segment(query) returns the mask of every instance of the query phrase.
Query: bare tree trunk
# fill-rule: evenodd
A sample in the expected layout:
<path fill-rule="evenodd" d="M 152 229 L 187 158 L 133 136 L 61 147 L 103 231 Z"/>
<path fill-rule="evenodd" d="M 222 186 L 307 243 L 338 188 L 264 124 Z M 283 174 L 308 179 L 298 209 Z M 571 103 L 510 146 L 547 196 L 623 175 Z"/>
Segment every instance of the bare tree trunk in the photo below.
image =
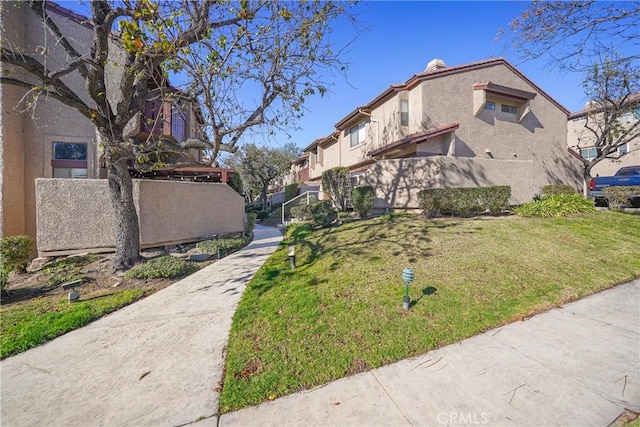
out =
<path fill-rule="evenodd" d="M 115 271 L 121 271 L 129 268 L 139 261 L 140 257 L 140 240 L 138 216 L 135 207 L 133 196 L 133 183 L 128 169 L 124 162 L 112 161 L 108 165 L 107 177 L 108 181 L 110 198 L 116 217 L 116 252 L 113 267 Z"/>
<path fill-rule="evenodd" d="M 591 178 L 591 167 L 589 167 L 585 165 L 584 167 L 583 165 L 583 197 L 587 197 L 589 193 L 589 186 Z"/>
<path fill-rule="evenodd" d="M 264 185 L 261 191 L 262 204 L 263 210 L 267 210 L 268 209 L 267 190 L 268 189 L 267 185 Z"/>

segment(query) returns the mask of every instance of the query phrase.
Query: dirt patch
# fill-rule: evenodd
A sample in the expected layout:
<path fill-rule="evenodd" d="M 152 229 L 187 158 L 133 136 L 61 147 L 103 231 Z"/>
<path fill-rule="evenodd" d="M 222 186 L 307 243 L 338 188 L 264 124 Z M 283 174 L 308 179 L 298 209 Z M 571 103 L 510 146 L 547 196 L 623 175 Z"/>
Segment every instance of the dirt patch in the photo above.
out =
<path fill-rule="evenodd" d="M 57 299 L 66 298 L 69 291 L 62 290 L 61 284 L 76 277 L 82 278 L 82 284 L 78 289 L 80 293 L 80 300 L 88 299 L 115 293 L 125 289 L 142 289 L 155 292 L 168 286 L 182 279 L 183 277 L 167 279 L 137 279 L 125 278 L 112 272 L 113 254 L 109 255 L 90 255 L 89 262 L 85 263 L 86 256 L 78 264 L 66 269 L 54 269 L 48 268 L 62 259 L 73 261 L 73 257 L 58 258 L 44 265 L 42 269 L 32 273 L 19 274 L 11 273 L 4 293 L 1 298 L 1 303 L 3 307 L 24 303 L 35 298 Z M 201 269 L 215 261 L 211 260 L 194 264 Z M 143 255 L 148 258 L 159 255 L 156 253 L 148 253 Z"/>

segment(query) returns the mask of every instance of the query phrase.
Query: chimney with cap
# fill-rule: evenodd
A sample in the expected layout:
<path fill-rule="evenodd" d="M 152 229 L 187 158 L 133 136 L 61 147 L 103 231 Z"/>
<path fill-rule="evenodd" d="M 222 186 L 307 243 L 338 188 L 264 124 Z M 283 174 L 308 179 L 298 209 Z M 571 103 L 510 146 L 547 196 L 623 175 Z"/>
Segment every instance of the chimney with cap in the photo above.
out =
<path fill-rule="evenodd" d="M 429 62 L 425 70 L 427 73 L 436 71 L 442 69 L 447 68 L 445 63 L 442 59 L 436 58 Z"/>

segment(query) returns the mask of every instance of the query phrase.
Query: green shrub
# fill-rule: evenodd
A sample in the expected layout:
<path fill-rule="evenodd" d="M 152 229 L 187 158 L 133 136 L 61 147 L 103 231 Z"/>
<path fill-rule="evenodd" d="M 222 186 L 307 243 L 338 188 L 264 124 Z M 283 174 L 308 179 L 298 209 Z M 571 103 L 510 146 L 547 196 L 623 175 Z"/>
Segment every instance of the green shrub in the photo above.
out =
<path fill-rule="evenodd" d="M 311 220 L 313 216 L 312 217 L 311 211 L 309 205 L 305 204 L 302 204 L 291 207 L 290 212 L 291 216 L 303 221 Z"/>
<path fill-rule="evenodd" d="M 256 212 L 257 219 L 262 220 L 266 219 L 270 217 L 270 212 L 267 210 L 261 210 Z"/>
<path fill-rule="evenodd" d="M 497 215 L 505 211 L 509 206 L 509 200 L 511 196 L 511 186 L 493 186 L 491 187 L 479 187 L 480 195 L 479 194 L 481 208 L 488 210 L 490 214 Z"/>
<path fill-rule="evenodd" d="M 587 213 L 596 211 L 593 200 L 588 199 L 579 194 L 574 192 L 573 194 L 557 194 L 543 197 L 539 200 L 524 204 L 515 209 L 516 214 L 522 216 L 551 217 L 562 217 L 577 213 Z"/>
<path fill-rule="evenodd" d="M 615 210 L 622 210 L 626 206 L 631 206 L 633 197 L 640 197 L 640 186 L 615 186 L 611 187 L 603 188 L 603 196 L 607 199 L 610 209 Z"/>
<path fill-rule="evenodd" d="M 299 183 L 293 183 L 288 185 L 286 185 L 284 190 L 285 194 L 285 202 L 289 201 L 298 195 Z"/>
<path fill-rule="evenodd" d="M 28 264 L 28 257 L 32 242 L 30 237 L 25 235 L 21 235 L 15 236 L 2 237 L 0 240 L 0 256 L 3 265 L 8 267 L 10 271 L 15 270 L 19 272 L 24 272 Z"/>
<path fill-rule="evenodd" d="M 9 273 L 14 270 L 20 273 L 24 272 L 28 264 L 28 257 L 32 242 L 30 237 L 25 235 L 2 237 L 0 240 L 0 292 L 4 291 L 6 285 L 8 280 Z"/>
<path fill-rule="evenodd" d="M 218 254 L 218 250 L 223 256 L 229 253 L 245 246 L 245 238 L 238 236 L 238 237 L 224 238 L 215 239 L 198 242 L 196 245 L 196 247 L 204 252 L 211 254 Z"/>
<path fill-rule="evenodd" d="M 249 233 L 253 233 L 253 229 L 254 230 L 257 217 L 257 215 L 255 212 L 251 212 L 246 214 L 246 233 L 251 234 Z"/>
<path fill-rule="evenodd" d="M 374 188 L 370 186 L 364 186 L 360 187 L 357 187 L 353 189 L 351 194 L 352 202 L 355 211 L 359 214 L 361 218 L 366 218 L 372 210 L 374 206 L 375 192 Z"/>
<path fill-rule="evenodd" d="M 124 276 L 126 278 L 145 279 L 168 278 L 173 278 L 189 274 L 198 269 L 190 262 L 168 255 L 164 255 L 157 258 L 151 259 L 142 264 L 136 266 L 127 271 Z"/>
<path fill-rule="evenodd" d="M 310 203 L 309 208 L 314 224 L 323 228 L 328 226 L 332 224 L 337 218 L 337 212 L 330 200 L 321 200 Z"/>
<path fill-rule="evenodd" d="M 551 196 L 557 194 L 575 194 L 576 192 L 575 188 L 569 185 L 559 184 L 553 184 L 549 185 L 545 185 L 542 190 L 542 197 L 547 196 Z"/>
<path fill-rule="evenodd" d="M 348 168 L 344 167 L 336 167 L 322 172 L 322 187 L 339 211 L 343 211 L 347 210 L 348 194 L 347 188 L 350 181 L 350 172 Z"/>
<path fill-rule="evenodd" d="M 418 193 L 419 203 L 420 208 L 426 216 L 433 216 L 439 214 L 444 214 L 460 216 L 469 216 L 475 214 L 480 214 L 487 211 L 493 215 L 496 215 L 504 211 L 508 206 L 508 202 L 511 195 L 511 188 L 508 186 L 494 186 L 492 187 L 477 187 L 455 188 L 433 189 L 423 190 Z"/>

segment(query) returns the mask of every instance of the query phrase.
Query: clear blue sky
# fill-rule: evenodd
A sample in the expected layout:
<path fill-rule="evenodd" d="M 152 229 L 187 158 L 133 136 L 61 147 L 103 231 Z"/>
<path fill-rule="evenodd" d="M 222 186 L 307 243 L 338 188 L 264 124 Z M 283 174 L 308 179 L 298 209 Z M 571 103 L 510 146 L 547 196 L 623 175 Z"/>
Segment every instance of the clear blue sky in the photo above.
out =
<path fill-rule="evenodd" d="M 496 57 L 503 57 L 564 106 L 572 112 L 580 110 L 586 101 L 581 85 L 582 75 L 570 74 L 551 68 L 545 59 L 526 61 L 519 57 L 509 45 L 509 22 L 527 6 L 528 2 L 496 1 L 361 1 L 354 11 L 363 29 L 349 47 L 345 59 L 349 64 L 346 80 L 342 75 L 329 76 L 330 90 L 324 97 L 316 96 L 308 99 L 306 106 L 308 110 L 298 124 L 299 130 L 290 131 L 291 140 L 283 132 L 269 139 L 259 134 L 245 136 L 244 141 L 280 145 L 292 141 L 302 148 L 318 138 L 334 131 L 334 124 L 356 107 L 367 103 L 392 84 L 402 83 L 414 74 L 423 71 L 430 59 L 441 57 L 449 67 Z M 354 28 L 344 23 L 334 27 L 332 37 L 338 45 L 346 43 L 355 36 Z M 77 0 L 57 1 L 66 7 L 88 15 L 87 3 Z M 506 34 L 496 42 L 497 33 L 502 27 Z"/>

